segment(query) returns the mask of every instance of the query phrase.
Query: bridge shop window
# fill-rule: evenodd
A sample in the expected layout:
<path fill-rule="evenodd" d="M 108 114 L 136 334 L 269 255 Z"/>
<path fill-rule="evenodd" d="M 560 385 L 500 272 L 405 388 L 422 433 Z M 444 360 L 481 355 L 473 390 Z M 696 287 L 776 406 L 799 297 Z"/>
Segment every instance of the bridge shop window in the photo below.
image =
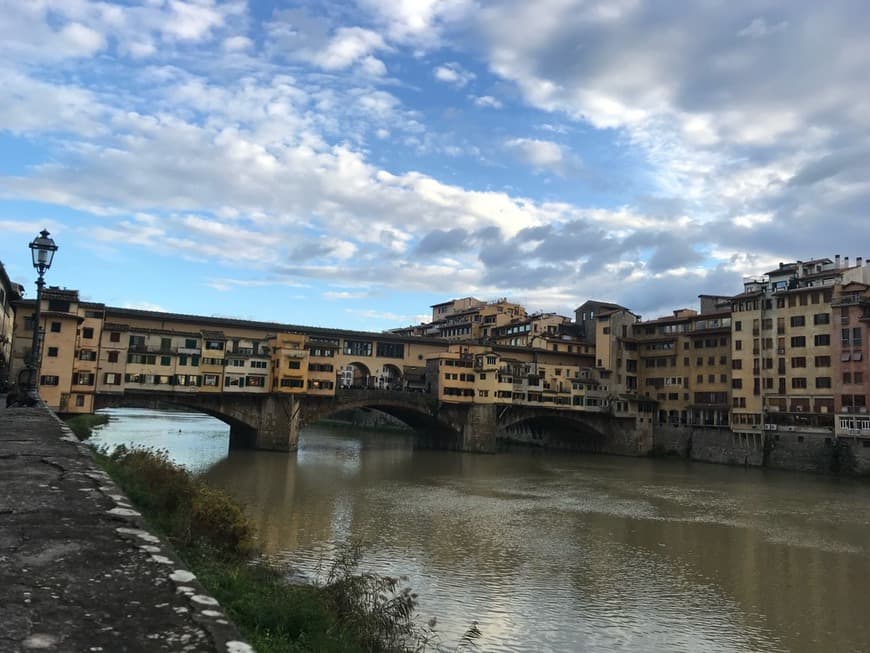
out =
<path fill-rule="evenodd" d="M 280 382 L 280 387 L 299 388 L 303 388 L 304 384 L 302 379 L 288 378 L 282 378 Z"/>
<path fill-rule="evenodd" d="M 354 341 L 348 340 L 345 341 L 344 352 L 345 355 L 360 356 L 372 356 L 372 343 L 365 341 Z"/>
<path fill-rule="evenodd" d="M 396 358 L 404 358 L 404 345 L 400 343 L 391 343 L 379 342 L 377 345 L 377 356 L 381 357 Z"/>
<path fill-rule="evenodd" d="M 245 384 L 249 387 L 265 387 L 265 376 L 254 376 L 250 375 L 246 377 Z"/>
<path fill-rule="evenodd" d="M 154 365 L 156 362 L 156 356 L 152 355 L 129 353 L 127 357 L 127 362 L 133 364 L 141 364 Z"/>
<path fill-rule="evenodd" d="M 219 376 L 214 374 L 204 374 L 203 377 L 203 385 L 209 387 L 217 387 L 218 385 Z"/>

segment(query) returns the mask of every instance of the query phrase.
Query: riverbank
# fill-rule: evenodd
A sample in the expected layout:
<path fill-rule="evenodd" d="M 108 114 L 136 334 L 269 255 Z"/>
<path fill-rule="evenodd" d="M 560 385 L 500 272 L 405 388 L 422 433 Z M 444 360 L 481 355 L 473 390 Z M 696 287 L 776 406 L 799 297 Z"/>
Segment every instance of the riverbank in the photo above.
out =
<path fill-rule="evenodd" d="M 358 572 L 360 548 L 349 544 L 325 573 L 319 584 L 300 584 L 288 582 L 289 570 L 274 567 L 264 561 L 256 545 L 255 529 L 236 502 L 223 493 L 209 487 L 181 467 L 170 462 L 164 453 L 119 448 L 109 455 L 97 454 L 98 462 L 124 490 L 154 528 L 163 534 L 260 653 L 293 651 L 342 652 L 393 652 L 439 650 L 433 624 L 421 628 L 415 621 L 416 595 L 397 578 Z"/>
<path fill-rule="evenodd" d="M 78 439 L 83 441 L 89 439 L 93 433 L 93 428 L 107 424 L 109 420 L 108 415 L 93 413 L 91 414 L 82 414 L 64 419 L 67 426 L 69 426 Z"/>
<path fill-rule="evenodd" d="M 33 650 L 76 651 L 124 651 L 143 653 L 184 650 L 199 653 L 243 653 L 251 650 L 211 596 L 159 538 L 148 531 L 141 517 L 105 473 L 96 466 L 90 452 L 44 405 L 31 408 L 0 409 L 0 535 L 0 650 L 11 653 Z"/>

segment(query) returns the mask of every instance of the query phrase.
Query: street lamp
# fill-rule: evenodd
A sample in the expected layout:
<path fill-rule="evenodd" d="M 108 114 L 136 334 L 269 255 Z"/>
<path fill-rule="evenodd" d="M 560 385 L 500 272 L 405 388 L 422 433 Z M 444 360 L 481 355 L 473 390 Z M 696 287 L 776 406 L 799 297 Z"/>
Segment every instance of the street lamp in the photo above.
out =
<path fill-rule="evenodd" d="M 34 400 L 38 399 L 38 385 L 40 361 L 39 349 L 40 347 L 41 293 L 44 286 L 44 274 L 51 266 L 54 255 L 58 247 L 50 237 L 49 232 L 45 229 L 29 244 L 32 254 L 33 267 L 38 271 L 36 305 L 34 320 L 30 362 L 29 366 L 30 376 L 27 390 Z"/>

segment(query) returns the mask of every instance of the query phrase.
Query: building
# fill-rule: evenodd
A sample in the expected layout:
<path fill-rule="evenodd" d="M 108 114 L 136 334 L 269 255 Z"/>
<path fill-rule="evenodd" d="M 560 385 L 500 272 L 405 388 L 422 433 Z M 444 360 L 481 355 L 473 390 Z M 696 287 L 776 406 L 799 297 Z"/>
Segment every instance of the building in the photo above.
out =
<path fill-rule="evenodd" d="M 8 277 L 2 262 L 0 262 L 0 389 L 4 388 L 13 381 L 10 377 L 10 369 L 13 352 L 14 314 L 13 303 L 23 296 L 23 289 L 20 284 L 14 283 Z"/>
<path fill-rule="evenodd" d="M 841 309 L 843 299 L 853 295 L 841 292 L 843 287 L 858 288 L 850 284 L 870 282 L 870 267 L 863 266 L 860 257 L 854 267 L 838 256 L 833 260 L 826 258 L 781 264 L 761 277 L 744 279 L 744 292 L 732 298 L 732 430 L 749 437 L 761 431 L 796 431 L 827 435 L 833 431 L 835 407 L 843 404 L 842 397 L 847 387 L 842 385 L 843 361 L 837 359 L 852 351 L 852 337 L 844 349 L 842 341 L 837 345 L 832 316 L 835 292 Z M 860 319 L 847 300 L 846 319 L 851 323 Z M 845 329 L 842 310 L 836 317 L 839 326 Z"/>
<path fill-rule="evenodd" d="M 870 381 L 870 360 L 863 355 L 868 336 L 866 327 L 870 321 L 870 283 L 850 281 L 835 286 L 831 306 L 834 325 L 832 337 L 833 379 L 836 418 L 835 423 L 835 434 L 840 438 L 860 439 L 864 447 L 870 447 L 870 416 L 868 412 L 868 392 L 867 385 Z"/>

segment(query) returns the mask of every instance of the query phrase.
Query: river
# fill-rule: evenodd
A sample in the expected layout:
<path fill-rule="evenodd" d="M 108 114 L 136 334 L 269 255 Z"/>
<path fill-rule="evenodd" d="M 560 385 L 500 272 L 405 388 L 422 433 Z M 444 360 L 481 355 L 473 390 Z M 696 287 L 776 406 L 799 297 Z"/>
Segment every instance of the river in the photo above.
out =
<path fill-rule="evenodd" d="M 136 443 L 168 450 L 171 456 L 244 502 L 268 554 L 313 576 L 340 543 L 355 538 L 364 543 L 364 568 L 393 575 L 405 574 L 420 597 L 420 617 L 436 616 L 443 643 L 453 645 L 473 619 L 480 623 L 479 651 L 542 652 L 865 652 L 870 649 L 870 485 L 866 481 L 684 462 L 518 450 L 491 456 L 414 449 L 411 437 L 396 431 L 365 431 L 317 425 L 302 432 L 297 454 L 227 450 L 229 429 L 217 420 L 196 414 L 114 409 L 109 424 L 96 431 L 94 444 Z"/>

